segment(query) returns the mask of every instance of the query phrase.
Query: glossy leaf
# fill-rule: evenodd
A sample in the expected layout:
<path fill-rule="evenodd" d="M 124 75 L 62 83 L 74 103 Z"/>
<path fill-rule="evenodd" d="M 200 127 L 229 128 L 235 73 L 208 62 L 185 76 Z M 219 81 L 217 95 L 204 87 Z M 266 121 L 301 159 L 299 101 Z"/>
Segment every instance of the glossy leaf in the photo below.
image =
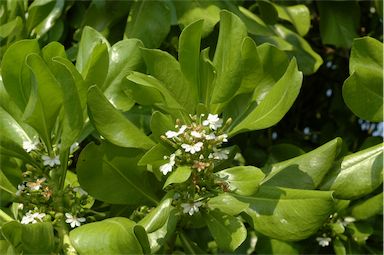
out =
<path fill-rule="evenodd" d="M 211 1 L 203 0 L 205 1 L 198 0 L 200 1 L 173 1 L 177 13 L 178 23 L 182 28 L 184 28 L 193 23 L 201 19 L 204 19 L 202 34 L 203 37 L 207 36 L 213 29 L 215 25 L 219 22 L 220 18 L 220 2 L 215 1 Z"/>
<path fill-rule="evenodd" d="M 239 87 L 241 79 L 241 57 L 240 46 L 247 34 L 247 30 L 245 26 L 239 18 L 233 14 L 227 11 L 222 11 L 220 21 L 220 29 L 218 41 L 213 62 L 217 72 L 215 83 L 211 97 L 211 104 L 221 103 L 227 101 L 236 92 Z"/>
<path fill-rule="evenodd" d="M 171 117 L 170 115 L 166 115 L 158 111 L 155 111 L 152 115 L 151 121 L 150 123 L 152 134 L 154 139 L 159 140 L 160 140 L 160 136 L 165 134 L 167 131 L 175 129 L 174 128 L 174 122 Z"/>
<path fill-rule="evenodd" d="M 137 166 L 137 163 L 143 154 L 141 150 L 129 148 L 123 148 L 104 143 L 100 146 L 90 143 L 81 153 L 77 165 L 77 171 L 79 183 L 89 193 L 97 199 L 111 203 L 118 204 L 126 204 L 135 205 L 144 201 L 148 201 L 152 204 L 157 204 L 157 198 L 156 191 L 157 185 L 153 183 L 153 176 L 142 167 Z"/>
<path fill-rule="evenodd" d="M 237 199 L 229 193 L 223 193 L 208 200 L 207 204 L 209 208 L 209 209 L 213 210 L 217 209 L 226 214 L 233 216 L 235 216 L 246 210 L 248 208 L 248 204 L 244 202 L 242 202 Z"/>
<path fill-rule="evenodd" d="M 262 182 L 263 185 L 268 185 L 291 188 L 304 189 L 314 189 L 318 187 L 325 176 L 331 168 L 341 149 L 341 138 L 337 138 L 312 151 L 297 157 L 281 162 L 273 164 L 269 173 Z"/>
<path fill-rule="evenodd" d="M 383 80 L 383 60 L 383 44 L 375 39 L 369 37 L 365 37 L 354 40 L 352 48 L 349 67 L 350 67 L 350 77 L 344 82 L 343 89 L 343 97 L 345 102 L 352 112 L 361 118 L 372 121 L 383 121 L 383 88 L 382 84 Z"/>
<path fill-rule="evenodd" d="M 182 183 L 188 180 L 192 172 L 192 169 L 188 166 L 181 166 L 172 171 L 172 172 L 167 179 L 163 187 L 164 188 L 166 188 L 168 185 L 176 183 Z"/>
<path fill-rule="evenodd" d="M 32 87 L 31 80 L 32 75 L 27 65 L 25 60 L 28 55 L 32 53 L 40 53 L 39 46 L 37 40 L 22 40 L 17 42 L 10 46 L 4 55 L 1 64 L 1 73 L 3 80 L 5 89 L 21 110 L 24 110 L 27 104 L 28 104 L 30 92 Z"/>
<path fill-rule="evenodd" d="M 49 254 L 53 252 L 55 245 L 55 240 L 54 235 L 53 228 L 52 224 L 47 222 L 31 224 L 22 224 L 13 220 L 12 222 L 7 223 L 2 226 L 2 233 L 11 244 L 18 249 L 22 250 L 27 254 Z"/>
<path fill-rule="evenodd" d="M 321 17 L 320 24 L 320 31 L 321 37 L 323 44 L 330 44 L 334 45 L 338 47 L 350 48 L 352 44 L 352 40 L 358 36 L 357 32 L 356 32 L 359 25 L 360 19 L 360 15 L 359 4 L 353 1 L 347 2 L 332 2 L 322 1 L 320 2 L 316 2 Z"/>
<path fill-rule="evenodd" d="M 60 85 L 42 58 L 38 55 L 33 53 L 27 57 L 26 61 L 34 76 L 35 87 L 32 94 L 25 111 L 24 115 L 26 122 L 36 130 L 49 148 L 51 145 L 51 133 L 56 122 L 57 117 L 62 105 L 63 99 L 62 92 L 60 88 Z"/>
<path fill-rule="evenodd" d="M 244 212 L 250 217 L 250 221 L 256 231 L 272 238 L 288 241 L 296 241 L 308 238 L 320 228 L 329 217 L 330 213 L 333 211 L 334 203 L 332 192 L 302 190 L 298 190 L 274 187 L 261 187 L 258 193 L 251 197 L 242 196 L 236 195 L 236 198 L 250 206 Z"/>
<path fill-rule="evenodd" d="M 24 141 L 27 142 L 27 141 L 31 142 L 31 140 L 26 132 L 12 116 L 5 110 L 1 107 L 0 108 L 0 121 L 1 125 L 0 126 L 1 134 L 5 137 L 7 137 L 11 139 L 16 143 L 22 146 Z"/>
<path fill-rule="evenodd" d="M 182 72 L 191 85 L 195 88 L 200 88 L 200 44 L 202 32 L 203 22 L 204 21 L 200 20 L 186 27 L 185 27 L 180 35 L 179 42 L 179 58 L 180 68 Z M 199 93 L 195 89 L 196 93 L 196 98 Z"/>
<path fill-rule="evenodd" d="M 143 254 L 143 250 L 133 229 L 137 227 L 135 222 L 126 218 L 120 217 L 114 217 L 102 221 L 86 224 L 71 231 L 69 235 L 72 243 L 78 253 L 83 254 L 121 254 L 125 253 L 134 254 Z"/>
<path fill-rule="evenodd" d="M 102 85 L 102 90 L 105 90 L 104 94 L 107 98 L 117 109 L 125 111 L 129 110 L 133 106 L 134 102 L 125 94 L 122 88 L 122 83 L 125 78 L 131 71 L 135 70 L 139 70 L 143 69 L 143 61 L 141 55 L 140 47 L 144 45 L 139 40 L 135 39 L 129 39 L 120 41 L 112 46 L 110 51 L 109 62 L 109 67 L 107 76 L 103 86 Z"/>
<path fill-rule="evenodd" d="M 160 50 L 143 49 L 142 52 L 147 68 L 149 74 L 153 76 L 157 79 L 162 82 L 172 96 L 189 112 L 193 112 L 198 99 L 197 96 L 198 94 L 197 89 L 197 85 L 190 82 L 186 79 L 182 72 L 181 67 L 178 61 L 172 56 L 168 53 Z M 188 61 L 192 61 L 190 58 Z"/>
<path fill-rule="evenodd" d="M 346 156 L 330 170 L 328 175 L 324 179 L 323 183 L 320 188 L 323 190 L 333 190 L 336 198 L 352 200 L 368 194 L 381 185 L 383 181 L 383 145 L 380 144 L 369 148 Z"/>
<path fill-rule="evenodd" d="M 121 147 L 142 148 L 151 148 L 154 144 L 150 138 L 149 138 L 133 124 L 120 112 L 114 108 L 104 96 L 102 92 L 95 86 L 90 89 L 88 95 L 88 112 L 91 120 L 98 132 L 111 142 Z"/>
<path fill-rule="evenodd" d="M 138 165 L 143 166 L 149 164 L 151 165 L 159 161 L 164 161 L 164 156 L 169 156 L 172 151 L 161 143 L 158 143 L 145 153 L 138 163 Z"/>
<path fill-rule="evenodd" d="M 87 73 L 90 66 L 90 61 L 93 55 L 92 53 L 94 52 L 96 47 L 99 45 L 103 44 L 107 46 L 108 49 L 110 47 L 108 42 L 104 37 L 103 35 L 102 35 L 94 29 L 90 27 L 86 26 L 83 30 L 80 42 L 77 56 L 76 61 L 76 67 L 83 76 L 84 77 L 86 77 L 86 73 Z"/>
<path fill-rule="evenodd" d="M 0 137 L 0 155 L 5 156 L 11 157 L 15 157 L 23 160 L 23 161 L 35 166 L 39 166 L 31 156 L 18 144 L 16 142 L 1 134 Z"/>
<path fill-rule="evenodd" d="M 383 214 L 383 193 L 378 194 L 372 197 L 362 201 L 354 205 L 350 208 L 351 214 L 351 216 L 358 220 L 364 220 L 374 216 L 375 215 L 379 214 Z"/>
<path fill-rule="evenodd" d="M 247 231 L 244 225 L 240 219 L 223 213 L 219 211 L 209 211 L 204 218 L 210 231 L 218 246 L 220 248 L 226 251 L 233 251 L 241 245 L 245 240 L 247 235 Z"/>
<path fill-rule="evenodd" d="M 296 255 L 300 255 L 298 247 L 296 247 L 295 243 L 281 241 L 281 240 L 274 239 L 265 237 L 258 237 L 257 245 L 256 246 L 256 250 L 262 254 L 275 254 Z"/>
<path fill-rule="evenodd" d="M 129 16 L 127 21 L 127 25 L 125 29 L 124 38 L 137 38 L 141 40 L 146 47 L 151 48 L 158 48 L 169 32 L 171 24 L 171 14 L 170 3 L 167 1 L 151 1 L 146 0 L 134 2 L 131 8 Z"/>
<path fill-rule="evenodd" d="M 305 36 L 309 30 L 310 28 L 311 17 L 310 16 L 310 12 L 307 6 L 303 5 L 297 5 L 287 6 L 274 4 L 275 7 L 278 13 L 279 18 L 288 21 L 293 25 L 300 36 Z"/>
<path fill-rule="evenodd" d="M 273 87 L 268 94 L 260 104 L 229 132 L 230 136 L 249 130 L 256 130 L 269 127 L 277 123 L 286 113 L 292 105 L 298 94 L 301 86 L 302 78 L 302 74 L 297 69 L 296 61 L 293 59 L 289 65 L 285 73 L 277 83 Z"/>
<path fill-rule="evenodd" d="M 177 220 L 175 213 L 176 210 L 171 206 L 172 200 L 168 198 L 164 200 L 154 209 L 138 222 L 139 225 L 142 225 L 148 234 L 148 238 L 150 243 L 151 251 L 153 253 L 157 252 L 167 241 L 174 233 L 176 228 Z"/>
<path fill-rule="evenodd" d="M 239 166 L 235 167 L 229 168 L 216 173 L 217 176 L 229 185 L 229 189 L 237 194 L 243 195 L 245 196 L 254 194 L 258 190 L 259 184 L 265 176 L 263 172 L 259 168 L 251 166 Z"/>
<path fill-rule="evenodd" d="M 1 170 L 0 171 L 0 187 L 1 193 L 7 192 L 6 193 L 10 194 L 8 195 L 13 195 L 15 194 L 17 190 L 13 185 L 7 178 Z"/>

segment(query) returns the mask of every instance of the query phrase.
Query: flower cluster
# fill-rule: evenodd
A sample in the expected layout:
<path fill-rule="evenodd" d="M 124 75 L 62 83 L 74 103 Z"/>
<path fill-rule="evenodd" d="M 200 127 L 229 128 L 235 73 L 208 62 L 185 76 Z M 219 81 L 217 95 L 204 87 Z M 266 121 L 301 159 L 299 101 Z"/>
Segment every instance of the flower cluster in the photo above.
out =
<path fill-rule="evenodd" d="M 164 157 L 165 162 L 159 169 L 163 175 L 167 175 L 171 173 L 181 166 L 189 166 L 192 171 L 190 178 L 184 183 L 176 185 L 172 185 L 172 188 L 175 192 L 174 202 L 180 206 L 184 214 L 192 215 L 198 212 L 200 207 L 204 205 L 204 199 L 208 198 L 212 192 L 220 187 L 216 182 L 213 174 L 215 166 L 222 161 L 229 158 L 230 150 L 221 148 L 222 144 L 227 141 L 228 136 L 225 132 L 226 128 L 230 125 L 230 119 L 225 122 L 216 114 L 202 114 L 198 116 L 190 116 L 191 122 L 187 124 L 182 123 L 178 120 L 176 121 L 175 130 L 169 130 L 161 138 L 167 143 L 173 147 L 175 151 L 171 154 Z"/>
<path fill-rule="evenodd" d="M 36 166 L 27 165 L 27 170 L 23 172 L 23 182 L 18 185 L 16 194 L 15 202 L 19 203 L 18 209 L 22 224 L 34 224 L 40 222 L 51 222 L 54 224 L 57 222 L 66 222 L 73 228 L 79 226 L 87 220 L 80 216 L 84 214 L 84 207 L 91 199 L 86 192 L 79 187 L 72 187 L 67 185 L 62 192 L 57 186 L 57 180 L 53 179 L 54 173 L 61 164 L 59 157 L 61 147 L 60 144 L 53 146 L 49 153 L 44 145 L 36 139 L 23 142 L 23 148 L 39 164 Z M 70 157 L 72 157 L 74 152 L 78 149 L 78 143 L 74 143 L 70 149 Z"/>

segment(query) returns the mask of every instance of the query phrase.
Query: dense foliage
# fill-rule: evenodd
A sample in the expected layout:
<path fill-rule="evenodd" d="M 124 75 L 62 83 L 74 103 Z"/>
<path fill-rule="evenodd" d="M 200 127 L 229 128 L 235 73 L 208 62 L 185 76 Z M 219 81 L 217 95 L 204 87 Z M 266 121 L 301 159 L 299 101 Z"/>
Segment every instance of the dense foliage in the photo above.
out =
<path fill-rule="evenodd" d="M 0 92 L 0 254 L 201 254 L 382 254 L 383 162 L 383 70 L 382 1 L 276 1 L 268 0 L 246 1 L 122 1 L 8 0 L 0 2 L 0 53 L 1 69 Z"/>

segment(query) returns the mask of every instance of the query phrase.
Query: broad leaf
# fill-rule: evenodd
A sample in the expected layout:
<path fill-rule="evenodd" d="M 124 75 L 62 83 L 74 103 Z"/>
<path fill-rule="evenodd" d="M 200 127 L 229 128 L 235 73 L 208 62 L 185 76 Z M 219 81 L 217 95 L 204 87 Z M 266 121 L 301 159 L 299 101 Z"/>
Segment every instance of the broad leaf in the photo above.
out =
<path fill-rule="evenodd" d="M 251 197 L 242 196 L 236 195 L 236 198 L 250 206 L 244 211 L 250 218 L 250 220 L 255 230 L 263 234 L 272 238 L 288 241 L 296 241 L 308 238 L 320 228 L 329 217 L 333 210 L 334 202 L 331 192 L 303 190 L 299 190 L 271 187 L 260 187 L 258 193 Z"/>
<path fill-rule="evenodd" d="M 129 39 L 120 41 L 112 46 L 110 51 L 109 62 L 109 67 L 107 76 L 103 86 L 102 85 L 102 90 L 105 90 L 104 94 L 108 99 L 117 109 L 125 111 L 129 110 L 133 106 L 134 102 L 125 94 L 122 88 L 122 83 L 125 78 L 131 71 L 135 70 L 139 70 L 143 69 L 143 61 L 141 55 L 140 47 L 144 45 L 139 40 L 135 39 Z"/>
<path fill-rule="evenodd" d="M 111 142 L 121 147 L 142 148 L 146 149 L 152 147 L 154 144 L 150 138 L 149 138 L 131 122 L 120 112 L 111 105 L 100 90 L 95 86 L 90 89 L 88 95 L 88 110 L 89 116 L 93 124 L 99 133 Z"/>
<path fill-rule="evenodd" d="M 142 52 L 147 68 L 149 74 L 153 76 L 157 79 L 162 82 L 172 96 L 189 112 L 194 112 L 194 108 L 198 101 L 197 97 L 198 93 L 197 88 L 198 84 L 194 84 L 187 80 L 182 72 L 181 66 L 177 60 L 172 56 L 168 53 L 160 50 L 143 49 Z M 188 61 L 193 61 L 192 59 L 188 59 Z"/>
<path fill-rule="evenodd" d="M 342 199 L 354 199 L 361 197 L 370 193 L 382 184 L 383 180 L 383 145 L 380 144 L 346 156 L 330 170 L 328 175 L 325 178 L 320 188 L 323 190 L 333 190 L 335 197 Z"/>
<path fill-rule="evenodd" d="M 175 129 L 174 128 L 174 121 L 173 121 L 171 116 L 170 115 L 166 115 L 158 111 L 155 111 L 152 115 L 151 121 L 150 123 L 153 139 L 160 140 L 160 136 L 165 134 L 167 131 Z"/>
<path fill-rule="evenodd" d="M 158 251 L 165 242 L 173 235 L 176 228 L 177 221 L 177 217 L 175 212 L 175 208 L 171 206 L 172 199 L 168 198 L 163 201 L 154 209 L 141 220 L 137 223 L 143 226 L 148 234 L 148 237 L 152 254 Z"/>
<path fill-rule="evenodd" d="M 220 248 L 226 251 L 233 251 L 237 248 L 243 243 L 247 236 L 247 231 L 244 225 L 240 219 L 226 214 L 217 210 L 215 211 L 210 211 L 206 214 L 204 218 L 210 231 L 218 246 Z"/>
<path fill-rule="evenodd" d="M 295 243 L 281 241 L 281 240 L 274 239 L 265 237 L 258 237 L 256 248 L 256 250 L 262 254 L 275 254 L 296 255 L 300 255 L 298 247 L 296 247 Z"/>
<path fill-rule="evenodd" d="M 55 243 L 55 239 L 52 224 L 47 222 L 31 224 L 22 224 L 13 220 L 12 222 L 7 223 L 2 226 L 2 233 L 5 237 L 13 246 L 27 254 L 50 254 L 54 251 Z"/>
<path fill-rule="evenodd" d="M 0 133 L 5 137 L 7 137 L 12 140 L 16 143 L 22 146 L 24 141 L 27 142 L 27 141 L 32 142 L 25 130 L 21 127 L 17 121 L 5 110 L 1 106 L 0 108 Z"/>
<path fill-rule="evenodd" d="M 351 76 L 344 82 L 343 89 L 343 97 L 346 104 L 358 117 L 371 121 L 383 121 L 383 85 L 383 45 L 381 42 L 369 37 L 365 37 L 354 40 L 352 48 L 349 67 Z"/>
<path fill-rule="evenodd" d="M 220 15 L 221 16 L 220 23 L 220 29 L 218 41 L 213 62 L 217 72 L 217 76 L 215 82 L 210 102 L 213 104 L 221 103 L 226 101 L 238 90 L 241 80 L 241 53 L 240 51 L 243 41 L 247 34 L 247 29 L 241 20 L 233 14 L 227 11 L 222 11 Z"/>
<path fill-rule="evenodd" d="M 237 199 L 229 193 L 223 193 L 208 200 L 207 204 L 209 208 L 209 209 L 213 210 L 217 209 L 226 214 L 233 216 L 235 216 L 246 210 L 248 208 L 248 204 L 244 202 L 242 202 Z"/>
<path fill-rule="evenodd" d="M 279 18 L 288 21 L 293 25 L 300 36 L 305 36 L 309 30 L 310 28 L 311 17 L 310 16 L 310 12 L 307 6 L 303 5 L 295 5 L 289 6 L 273 4 L 276 9 L 278 13 Z"/>
<path fill-rule="evenodd" d="M 15 157 L 21 159 L 25 162 L 30 164 L 36 167 L 40 167 L 39 166 L 31 156 L 22 148 L 20 144 L 19 144 L 7 137 L 2 134 L 0 136 L 0 155 L 5 156 L 11 157 Z"/>
<path fill-rule="evenodd" d="M 238 133 L 250 130 L 256 130 L 266 128 L 276 124 L 286 113 L 292 105 L 298 94 L 301 86 L 302 78 L 302 73 L 297 70 L 296 60 L 292 59 L 285 73 L 269 92 L 260 104 L 229 132 L 229 136 L 232 136 Z"/>
<path fill-rule="evenodd" d="M 28 55 L 32 53 L 40 53 L 39 45 L 37 40 L 22 40 L 17 42 L 10 46 L 4 55 L 1 64 L 1 73 L 3 80 L 5 89 L 10 96 L 15 102 L 19 108 L 23 111 L 28 103 L 29 99 L 30 92 L 32 87 L 31 80 L 31 73 L 27 65 L 25 60 Z"/>
<path fill-rule="evenodd" d="M 126 218 L 118 217 L 110 218 L 102 221 L 86 224 L 75 229 L 70 232 L 70 239 L 77 252 L 80 254 L 128 254 L 143 254 L 144 252 L 136 235 L 135 234 L 135 227 L 137 227 L 135 222 Z"/>
<path fill-rule="evenodd" d="M 229 168 L 216 173 L 217 176 L 229 185 L 229 189 L 237 194 L 243 195 L 245 196 L 254 194 L 258 190 L 259 184 L 264 177 L 264 173 L 258 168 L 251 166 L 239 166 L 235 167 Z"/>
<path fill-rule="evenodd" d="M 325 1 L 316 2 L 321 17 L 320 24 L 320 32 L 323 45 L 324 44 L 330 44 L 334 45 L 338 47 L 350 48 L 352 44 L 352 40 L 358 37 L 357 31 L 360 21 L 360 12 L 359 5 L 356 1 L 331 2 Z"/>
<path fill-rule="evenodd" d="M 173 171 L 167 179 L 163 187 L 164 188 L 166 188 L 168 185 L 176 183 L 182 183 L 188 180 L 192 172 L 192 169 L 188 166 L 180 166 Z"/>
<path fill-rule="evenodd" d="M 92 143 L 87 145 L 85 149 L 81 152 L 77 165 L 77 172 L 79 182 L 84 189 L 97 199 L 111 203 L 118 204 L 126 204 L 135 205 L 147 201 L 153 204 L 157 204 L 158 199 L 156 193 L 158 189 L 157 185 L 153 182 L 154 178 L 145 168 L 137 166 L 137 163 L 143 154 L 141 150 L 129 148 L 121 148 L 107 143 L 103 143 L 99 146 Z"/>
<path fill-rule="evenodd" d="M 171 12 L 170 3 L 167 1 L 151 1 L 146 0 L 134 2 L 131 8 L 124 34 L 124 38 L 137 38 L 141 40 L 147 48 L 158 48 L 169 32 L 171 25 Z"/>
<path fill-rule="evenodd" d="M 51 146 L 51 135 L 58 116 L 58 114 L 62 106 L 63 97 L 60 85 L 45 62 L 39 55 L 32 53 L 27 57 L 26 61 L 33 74 L 34 80 L 34 88 L 24 114 L 25 121 L 36 130 L 44 141 L 49 151 Z"/>
<path fill-rule="evenodd" d="M 199 88 L 200 86 L 200 44 L 202 32 L 203 23 L 202 19 L 188 26 L 184 28 L 184 29 L 180 35 L 179 42 L 179 53 L 178 51 L 179 58 L 180 68 L 182 72 L 193 88 Z M 196 92 L 196 96 L 195 101 L 197 98 L 197 94 L 201 94 L 195 89 L 192 91 Z"/>
<path fill-rule="evenodd" d="M 304 189 L 314 189 L 318 187 L 325 176 L 332 166 L 341 149 L 341 138 L 337 138 L 312 151 L 297 157 L 281 162 L 273 164 L 269 173 L 262 182 L 263 185 L 268 185 L 291 188 Z"/>
<path fill-rule="evenodd" d="M 378 214 L 383 214 L 383 193 L 374 196 L 368 199 L 362 201 L 354 205 L 350 208 L 351 214 L 351 216 L 358 220 L 364 220 L 374 216 Z"/>

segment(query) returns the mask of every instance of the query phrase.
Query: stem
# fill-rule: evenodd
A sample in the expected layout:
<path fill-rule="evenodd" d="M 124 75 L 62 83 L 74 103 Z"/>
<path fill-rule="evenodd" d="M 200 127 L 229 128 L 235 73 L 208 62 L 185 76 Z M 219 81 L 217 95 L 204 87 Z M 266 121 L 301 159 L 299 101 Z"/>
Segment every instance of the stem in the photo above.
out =
<path fill-rule="evenodd" d="M 63 246 L 64 254 L 69 255 L 76 255 L 78 254 L 76 250 L 73 246 L 68 235 L 69 234 L 65 232 L 63 238 Z"/>

